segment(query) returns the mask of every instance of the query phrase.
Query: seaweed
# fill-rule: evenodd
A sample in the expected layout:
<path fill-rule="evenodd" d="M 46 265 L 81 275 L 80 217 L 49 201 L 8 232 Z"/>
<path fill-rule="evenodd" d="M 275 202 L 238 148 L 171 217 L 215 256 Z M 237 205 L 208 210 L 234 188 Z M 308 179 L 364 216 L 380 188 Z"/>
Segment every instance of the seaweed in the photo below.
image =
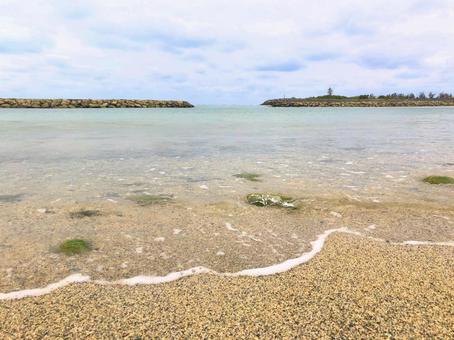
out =
<path fill-rule="evenodd" d="M 260 181 L 259 177 L 262 175 L 256 173 L 242 172 L 243 173 L 235 174 L 234 177 L 245 179 L 249 181 L 256 182 Z"/>
<path fill-rule="evenodd" d="M 23 195 L 21 194 L 17 194 L 15 195 L 0 195 L 0 203 L 16 203 L 21 201 Z"/>
<path fill-rule="evenodd" d="M 74 219 L 79 219 L 87 217 L 91 217 L 100 216 L 101 214 L 102 213 L 98 210 L 93 210 L 81 209 L 77 211 L 70 212 L 70 217 Z"/>
<path fill-rule="evenodd" d="M 454 178 L 446 176 L 429 176 L 423 179 L 423 180 L 425 183 L 437 185 L 442 184 L 454 184 Z"/>
<path fill-rule="evenodd" d="M 91 244 L 87 241 L 82 239 L 71 239 L 63 242 L 58 246 L 58 252 L 63 253 L 70 256 L 84 253 L 90 251 L 92 248 Z"/>
<path fill-rule="evenodd" d="M 137 195 L 129 196 L 128 199 L 136 203 L 141 206 L 147 206 L 166 203 L 171 201 L 174 197 L 172 195 L 168 195 L 162 194 L 158 195 L 142 194 L 141 195 Z"/>

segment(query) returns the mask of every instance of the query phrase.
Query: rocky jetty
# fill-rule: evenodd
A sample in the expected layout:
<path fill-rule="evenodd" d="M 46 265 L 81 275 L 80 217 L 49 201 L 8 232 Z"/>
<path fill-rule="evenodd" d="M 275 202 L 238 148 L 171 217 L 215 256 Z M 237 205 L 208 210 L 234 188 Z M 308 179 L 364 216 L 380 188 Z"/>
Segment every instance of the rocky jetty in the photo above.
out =
<path fill-rule="evenodd" d="M 454 106 L 454 100 L 411 100 L 386 100 L 382 99 L 370 100 L 317 100 L 293 98 L 284 98 L 280 99 L 273 99 L 265 101 L 262 105 L 265 105 L 275 107 L 405 107 L 428 106 Z"/>
<path fill-rule="evenodd" d="M 42 99 L 24 99 L 10 98 L 8 99 L 0 99 L 0 108 L 190 108 L 194 106 L 186 101 L 164 100 L 143 100 L 121 99 Z"/>

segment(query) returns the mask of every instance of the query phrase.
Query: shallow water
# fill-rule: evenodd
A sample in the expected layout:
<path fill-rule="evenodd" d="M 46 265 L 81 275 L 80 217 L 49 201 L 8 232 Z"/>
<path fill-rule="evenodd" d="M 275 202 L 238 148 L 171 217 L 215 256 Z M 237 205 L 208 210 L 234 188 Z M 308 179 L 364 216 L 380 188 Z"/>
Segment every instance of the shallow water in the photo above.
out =
<path fill-rule="evenodd" d="M 311 244 L 328 230 L 346 227 L 359 235 L 399 244 L 416 245 L 451 244 L 454 237 L 454 186 L 432 186 L 420 181 L 427 175 L 454 175 L 454 108 L 311 108 L 217 107 L 203 106 L 191 109 L 77 109 L 66 110 L 0 109 L 0 292 L 45 286 L 71 275 L 115 282 L 144 275 L 154 280 L 173 272 L 185 272 L 190 268 L 202 266 L 221 273 L 254 272 L 256 268 L 267 268 L 311 252 Z M 287 194 L 295 198 L 299 209 L 258 208 L 245 203 L 245 194 L 266 191 Z M 59 243 L 69 238 L 83 238 L 93 243 L 93 251 L 79 256 L 66 256 L 55 251 Z M 148 194 L 168 198 L 165 202 L 144 207 L 130 199 L 132 195 Z M 259 181 L 253 182 L 233 176 L 242 172 L 260 173 Z M 97 212 L 84 218 L 79 209 Z"/>
<path fill-rule="evenodd" d="M 153 193 L 177 194 L 181 197 L 207 201 L 231 198 L 248 190 L 243 181 L 231 176 L 242 171 L 256 172 L 262 175 L 264 189 L 326 194 L 341 193 L 360 200 L 379 201 L 388 199 L 443 200 L 454 191 L 419 184 L 421 177 L 432 174 L 454 175 L 454 129 L 454 108 L 273 108 L 260 106 L 240 107 L 221 107 L 201 106 L 193 109 L 66 109 L 59 110 L 3 109 L 0 113 L 0 195 L 23 195 L 23 199 L 36 200 L 69 199 L 90 200 L 122 198 L 133 191 L 145 191 Z M 440 198 L 440 189 L 445 193 Z"/>

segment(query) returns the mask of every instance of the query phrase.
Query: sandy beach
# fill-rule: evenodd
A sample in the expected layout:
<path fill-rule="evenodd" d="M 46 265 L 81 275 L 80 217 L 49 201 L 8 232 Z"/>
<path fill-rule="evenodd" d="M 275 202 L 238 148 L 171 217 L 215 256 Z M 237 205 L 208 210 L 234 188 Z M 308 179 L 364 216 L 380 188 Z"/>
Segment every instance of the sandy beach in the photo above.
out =
<path fill-rule="evenodd" d="M 75 284 L 41 297 L 12 301 L 2 301 L 0 305 L 0 331 L 4 339 L 27 338 L 126 338 L 135 339 L 158 338 L 276 338 L 330 338 L 335 337 L 412 338 L 449 338 L 454 326 L 453 309 L 454 255 L 452 247 L 392 245 L 352 235 L 336 234 L 331 236 L 322 252 L 310 262 L 283 274 L 260 278 L 234 278 L 218 277 L 210 274 L 195 276 L 168 284 L 149 286 L 103 286 L 92 284 Z"/>
<path fill-rule="evenodd" d="M 454 249 L 454 209 L 431 204 L 365 203 L 343 199 L 300 199 L 299 209 L 259 208 L 240 202 L 224 202 L 188 206 L 180 201 L 144 207 L 132 204 L 116 205 L 107 203 L 66 205 L 56 203 L 45 212 L 25 203 L 3 206 L 2 215 L 11 223 L 2 230 L 8 251 L 1 260 L 2 271 L 8 273 L 0 278 L 4 295 L 0 304 L 0 330 L 3 338 L 129 338 L 133 339 L 222 337 L 229 338 L 330 338 L 334 337 L 419 338 L 447 338 L 453 329 Z M 90 237 L 96 247 L 91 253 L 68 257 L 51 250 L 57 241 L 69 235 Z M 16 299 L 15 291 L 46 286 L 76 273 L 84 274 L 90 282 L 70 285 L 50 291 L 38 292 L 41 296 Z M 223 275 L 260 267 L 280 271 L 273 267 L 304 254 L 308 255 L 303 264 L 270 276 L 254 277 L 247 276 L 231 277 Z M 161 281 L 166 274 L 200 266 L 213 273 L 199 274 L 196 268 L 188 277 L 167 283 L 125 286 L 129 278 L 131 283 Z M 82 208 L 99 211 L 99 216 L 76 218 L 72 213 Z M 326 236 L 321 244 L 314 243 L 324 232 Z"/>

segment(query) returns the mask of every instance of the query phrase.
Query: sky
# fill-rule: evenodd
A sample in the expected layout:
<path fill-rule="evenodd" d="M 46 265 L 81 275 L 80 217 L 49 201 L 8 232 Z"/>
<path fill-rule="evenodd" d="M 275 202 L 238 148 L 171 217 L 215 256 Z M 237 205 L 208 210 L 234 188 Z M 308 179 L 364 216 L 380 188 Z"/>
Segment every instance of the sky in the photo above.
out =
<path fill-rule="evenodd" d="M 454 0 L 274 0 L 70 0 L 0 0 L 0 97 L 41 98 L 97 98 L 184 99 L 196 104 L 259 104 L 269 98 L 314 96 L 325 94 L 328 87 L 333 87 L 335 94 L 352 95 L 371 93 L 380 94 L 395 92 L 443 91 L 454 92 Z"/>

